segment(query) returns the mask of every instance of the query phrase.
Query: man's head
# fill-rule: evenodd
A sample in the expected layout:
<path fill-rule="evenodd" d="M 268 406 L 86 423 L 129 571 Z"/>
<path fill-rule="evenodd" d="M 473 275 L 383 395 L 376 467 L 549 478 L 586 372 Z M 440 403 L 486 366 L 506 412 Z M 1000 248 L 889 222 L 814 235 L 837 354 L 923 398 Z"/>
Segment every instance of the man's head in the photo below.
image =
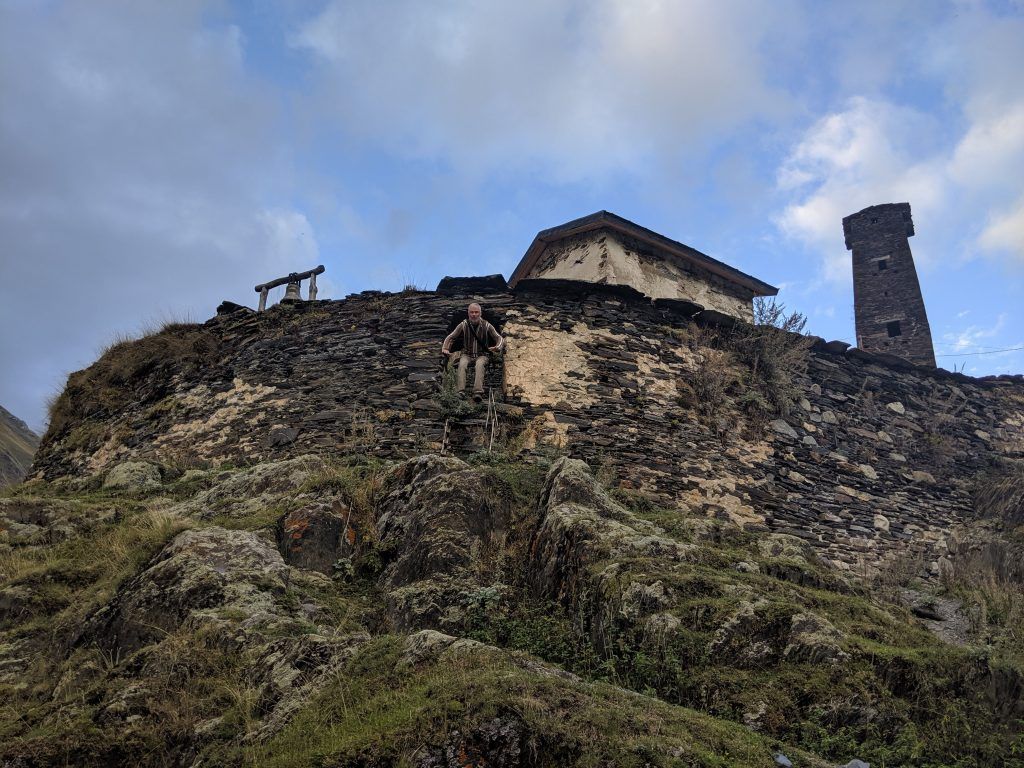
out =
<path fill-rule="evenodd" d="M 473 323 L 480 322 L 482 310 L 480 305 L 476 303 L 471 303 L 468 308 L 468 318 Z"/>

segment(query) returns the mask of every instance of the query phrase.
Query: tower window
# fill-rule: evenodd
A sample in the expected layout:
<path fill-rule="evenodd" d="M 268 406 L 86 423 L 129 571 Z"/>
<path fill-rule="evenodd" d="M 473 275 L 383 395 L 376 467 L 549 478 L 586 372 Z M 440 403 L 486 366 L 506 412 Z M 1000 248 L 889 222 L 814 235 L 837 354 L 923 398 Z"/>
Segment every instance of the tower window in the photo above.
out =
<path fill-rule="evenodd" d="M 886 270 L 888 267 L 888 258 L 884 258 L 877 261 L 878 267 L 879 272 Z"/>
<path fill-rule="evenodd" d="M 901 329 L 899 321 L 891 321 L 886 324 L 888 336 L 891 338 L 896 337 L 901 335 Z"/>
<path fill-rule="evenodd" d="M 878 222 L 878 218 L 876 217 L 871 217 L 870 221 L 872 224 L 876 224 Z"/>

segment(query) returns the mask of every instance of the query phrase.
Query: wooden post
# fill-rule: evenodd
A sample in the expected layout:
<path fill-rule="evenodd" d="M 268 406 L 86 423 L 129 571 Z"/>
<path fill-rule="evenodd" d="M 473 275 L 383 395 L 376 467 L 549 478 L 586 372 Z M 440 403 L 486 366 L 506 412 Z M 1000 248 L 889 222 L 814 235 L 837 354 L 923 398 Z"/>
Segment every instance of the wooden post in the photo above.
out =
<path fill-rule="evenodd" d="M 316 273 L 314 272 L 310 274 L 309 282 L 308 301 L 315 301 L 317 294 Z"/>
<path fill-rule="evenodd" d="M 267 298 L 268 300 L 269 288 L 263 286 L 260 292 L 260 296 L 258 308 L 258 312 L 263 312 L 266 308 Z"/>

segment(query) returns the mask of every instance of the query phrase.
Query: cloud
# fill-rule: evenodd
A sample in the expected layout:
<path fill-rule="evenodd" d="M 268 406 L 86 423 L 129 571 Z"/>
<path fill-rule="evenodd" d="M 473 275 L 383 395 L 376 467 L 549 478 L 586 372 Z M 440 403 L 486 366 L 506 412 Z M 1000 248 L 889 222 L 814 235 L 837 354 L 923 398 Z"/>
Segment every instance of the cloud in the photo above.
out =
<path fill-rule="evenodd" d="M 0 278 L 10 290 L 0 308 L 0 324 L 7 330 L 0 341 L 0 396 L 4 405 L 39 429 L 42 425 L 41 392 L 62 387 L 62 371 L 88 364 L 96 350 L 116 332 L 130 331 L 157 314 L 185 314 L 205 319 L 223 297 L 254 303 L 253 284 L 316 263 L 317 241 L 306 217 L 286 200 L 288 169 L 266 127 L 276 120 L 275 97 L 244 74 L 245 38 L 236 26 L 209 27 L 206 13 L 217 6 L 194 2 L 23 4 L 5 7 L 0 25 L 0 90 L 8 107 L 0 111 L 0 228 L 5 236 Z"/>
<path fill-rule="evenodd" d="M 1006 105 L 996 113 L 987 115 L 972 123 L 957 145 L 949 161 L 948 169 L 952 179 L 967 187 L 1002 187 L 1019 190 L 1019 181 L 1024 172 L 1024 93 L 1020 102 Z"/>
<path fill-rule="evenodd" d="M 944 334 L 943 339 L 950 346 L 949 353 L 985 350 L 985 346 L 980 346 L 980 342 L 997 337 L 1003 331 L 1007 324 L 1007 315 L 1004 313 L 999 315 L 994 325 L 987 327 L 972 325 L 958 332 Z"/>
<path fill-rule="evenodd" d="M 984 248 L 994 251 L 1001 251 L 1009 254 L 1024 266 L 1024 197 L 1021 197 L 1013 208 L 1003 212 L 993 214 L 979 238 L 979 242 Z"/>
<path fill-rule="evenodd" d="M 790 199 L 776 219 L 779 226 L 789 236 L 819 252 L 824 276 L 837 282 L 848 281 L 848 257 L 842 244 L 840 218 L 875 203 L 908 201 L 912 203 L 920 247 L 915 247 L 915 260 L 926 265 L 942 236 L 957 236 L 972 248 L 1015 265 L 1024 262 L 1024 199 L 1018 199 L 1020 178 L 1024 175 L 1024 89 L 1018 73 L 1024 69 L 1024 17 L 1001 14 L 984 2 L 960 4 L 955 13 L 926 34 L 924 44 L 896 63 L 910 73 L 944 89 L 948 100 L 943 110 L 929 103 L 927 113 L 887 96 L 851 96 L 839 108 L 817 119 L 793 145 L 777 172 L 777 189 Z"/>
<path fill-rule="evenodd" d="M 780 189 L 794 194 L 795 201 L 785 207 L 776 221 L 785 234 L 809 243 L 823 254 L 823 270 L 825 278 L 836 281 L 849 281 L 849 258 L 843 242 L 841 218 L 876 203 L 911 201 L 916 220 L 926 219 L 939 210 L 945 199 L 942 170 L 932 159 L 915 156 L 916 137 L 934 132 L 936 128 L 929 117 L 915 110 L 872 99 L 855 97 L 849 99 L 842 110 L 822 117 L 808 129 L 779 168 L 777 180 Z"/>
<path fill-rule="evenodd" d="M 561 180 L 587 179 L 619 171 L 634 171 L 680 155 L 684 149 L 783 110 L 788 97 L 767 80 L 766 46 L 785 36 L 790 2 L 774 3 L 771 8 L 746 0 L 730 3 L 697 0 L 688 3 L 526 0 L 518 3 L 479 3 L 457 0 L 439 4 L 332 1 L 293 33 L 291 45 L 312 54 L 319 82 L 318 103 L 331 111 L 349 135 L 399 149 L 409 156 L 440 159 L 469 174 L 537 168 Z"/>

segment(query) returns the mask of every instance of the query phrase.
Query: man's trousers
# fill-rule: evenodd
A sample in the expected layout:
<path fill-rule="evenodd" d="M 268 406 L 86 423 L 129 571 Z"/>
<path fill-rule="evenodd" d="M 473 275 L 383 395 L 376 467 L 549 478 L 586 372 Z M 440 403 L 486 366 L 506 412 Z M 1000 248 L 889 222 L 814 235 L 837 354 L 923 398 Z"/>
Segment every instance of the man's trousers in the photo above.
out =
<path fill-rule="evenodd" d="M 476 357 L 475 364 L 474 393 L 482 394 L 484 391 L 484 374 L 488 358 L 487 354 Z M 465 389 L 467 369 L 471 359 L 470 355 L 461 354 L 458 365 L 457 386 L 458 391 L 461 392 Z"/>

